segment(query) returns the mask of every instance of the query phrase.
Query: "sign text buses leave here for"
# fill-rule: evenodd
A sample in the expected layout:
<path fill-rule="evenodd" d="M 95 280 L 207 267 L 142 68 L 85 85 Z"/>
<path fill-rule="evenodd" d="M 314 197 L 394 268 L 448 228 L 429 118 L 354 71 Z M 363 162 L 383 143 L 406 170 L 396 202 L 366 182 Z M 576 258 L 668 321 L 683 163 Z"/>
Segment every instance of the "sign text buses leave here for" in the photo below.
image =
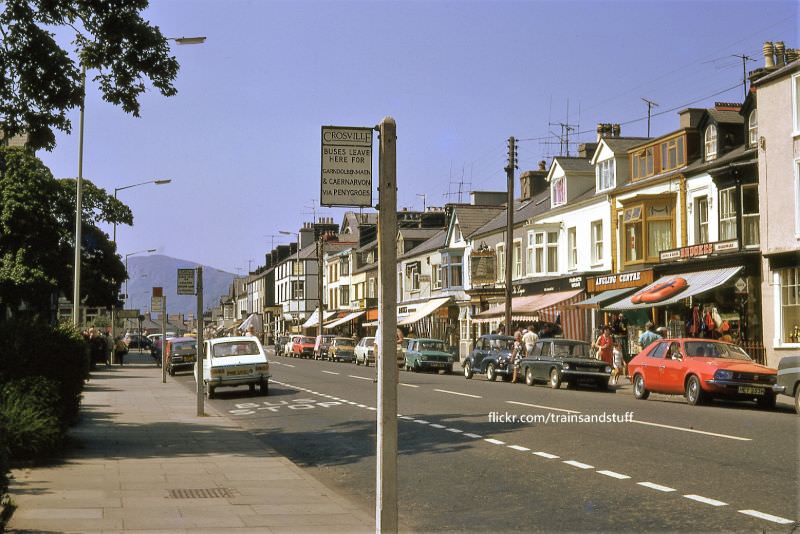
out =
<path fill-rule="evenodd" d="M 322 130 L 321 165 L 321 205 L 332 206 L 372 206 L 372 128 L 323 126 Z"/>

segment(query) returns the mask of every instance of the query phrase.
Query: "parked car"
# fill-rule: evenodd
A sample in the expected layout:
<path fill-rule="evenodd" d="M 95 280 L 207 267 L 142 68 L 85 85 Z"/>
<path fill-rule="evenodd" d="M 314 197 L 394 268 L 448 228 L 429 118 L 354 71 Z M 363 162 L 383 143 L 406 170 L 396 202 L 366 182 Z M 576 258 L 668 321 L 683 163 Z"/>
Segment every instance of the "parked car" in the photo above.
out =
<path fill-rule="evenodd" d="M 407 371 L 411 370 L 415 372 L 419 372 L 425 370 L 432 370 L 437 372 L 443 369 L 447 374 L 452 373 L 454 359 L 451 354 L 447 351 L 444 341 L 435 339 L 421 338 L 409 339 L 404 356 L 404 367 Z"/>
<path fill-rule="evenodd" d="M 760 407 L 769 409 L 775 407 L 776 397 L 773 387 L 777 380 L 777 371 L 754 362 L 743 349 L 733 344 L 704 339 L 681 338 L 661 340 L 653 343 L 631 360 L 628 366 L 628 374 L 633 384 L 634 396 L 638 399 L 647 399 L 651 392 L 670 394 L 683 394 L 690 405 L 696 405 L 714 397 L 738 400 L 755 400 Z"/>
<path fill-rule="evenodd" d="M 295 340 L 299 340 L 303 336 L 295 335 L 291 335 L 288 340 L 284 346 L 282 353 L 285 356 L 293 356 L 293 347 Z"/>
<path fill-rule="evenodd" d="M 292 353 L 294 357 L 303 358 L 313 358 L 314 354 L 315 339 L 307 336 L 297 336 L 293 342 L 292 347 Z"/>
<path fill-rule="evenodd" d="M 283 355 L 285 350 L 286 346 L 290 339 L 288 336 L 277 336 L 275 343 L 275 355 Z"/>
<path fill-rule="evenodd" d="M 355 347 L 353 340 L 351 338 L 343 337 L 334 337 L 329 346 L 327 354 L 327 359 L 331 361 L 343 361 L 352 362 L 355 357 L 354 353 Z"/>
<path fill-rule="evenodd" d="M 197 355 L 197 339 L 189 337 L 168 338 L 166 345 L 166 352 L 167 370 L 170 375 L 174 376 L 176 371 L 190 369 L 194 367 Z"/>
<path fill-rule="evenodd" d="M 509 364 L 510 358 L 514 343 L 514 337 L 496 334 L 488 334 L 480 337 L 477 341 L 475 347 L 465 359 L 462 365 L 465 378 L 470 380 L 475 373 L 486 373 L 487 380 L 494 381 L 498 375 L 503 376 L 504 380 L 510 380 L 513 370 Z"/>
<path fill-rule="evenodd" d="M 779 363 L 777 373 L 777 383 L 773 388 L 776 393 L 788 395 L 794 397 L 794 402 L 795 412 L 800 416 L 800 355 L 796 356 L 787 356 L 782 358 Z"/>
<path fill-rule="evenodd" d="M 268 396 L 268 385 L 270 376 L 269 365 L 265 352 L 259 340 L 252 336 L 237 336 L 216 338 L 205 341 L 205 355 L 203 359 L 202 379 L 205 384 L 207 398 L 212 399 L 218 387 L 229 387 L 248 386 L 252 393 L 258 385 L 261 393 Z M 198 380 L 198 371 L 196 363 L 194 367 L 195 380 Z"/>
<path fill-rule="evenodd" d="M 331 343 L 336 336 L 334 335 L 318 335 L 315 340 L 313 355 L 314 359 L 322 359 L 328 357 L 328 349 Z"/>
<path fill-rule="evenodd" d="M 537 382 L 547 382 L 551 388 L 558 389 L 563 382 L 569 385 L 575 385 L 586 383 L 592 384 L 603 390 L 607 389 L 612 369 L 606 362 L 591 357 L 590 352 L 591 344 L 581 341 L 558 338 L 547 338 L 536 342 L 531 353 L 520 360 L 520 376 L 524 377 L 526 385 L 532 386 Z"/>
<path fill-rule="evenodd" d="M 356 365 L 360 365 L 363 363 L 366 367 L 371 363 L 375 363 L 374 346 L 375 337 L 363 337 L 355 347 L 354 353 L 355 355 L 355 361 Z"/>
<path fill-rule="evenodd" d="M 124 343 L 127 345 L 128 349 L 149 349 L 152 344 L 151 340 L 144 335 L 138 334 L 127 333 L 123 339 Z"/>

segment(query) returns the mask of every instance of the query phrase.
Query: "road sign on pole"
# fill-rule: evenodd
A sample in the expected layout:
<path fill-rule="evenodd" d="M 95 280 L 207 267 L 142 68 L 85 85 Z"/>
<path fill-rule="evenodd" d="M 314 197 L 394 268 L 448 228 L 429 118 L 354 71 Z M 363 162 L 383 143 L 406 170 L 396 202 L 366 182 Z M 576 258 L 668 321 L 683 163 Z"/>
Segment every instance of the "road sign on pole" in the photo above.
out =
<path fill-rule="evenodd" d="M 195 269 L 191 268 L 187 269 L 179 269 L 177 271 L 177 295 L 195 295 Z"/>
<path fill-rule="evenodd" d="M 373 129 L 365 127 L 322 126 L 321 165 L 321 184 L 320 205 L 327 206 L 367 207 L 372 206 L 372 147 Z"/>
<path fill-rule="evenodd" d="M 136 309 L 126 309 L 117 311 L 117 317 L 121 319 L 134 319 L 138 318 L 140 314 L 140 310 Z"/>
<path fill-rule="evenodd" d="M 162 296 L 152 296 L 151 299 L 151 304 L 150 309 L 151 313 L 163 313 L 162 302 Z"/>

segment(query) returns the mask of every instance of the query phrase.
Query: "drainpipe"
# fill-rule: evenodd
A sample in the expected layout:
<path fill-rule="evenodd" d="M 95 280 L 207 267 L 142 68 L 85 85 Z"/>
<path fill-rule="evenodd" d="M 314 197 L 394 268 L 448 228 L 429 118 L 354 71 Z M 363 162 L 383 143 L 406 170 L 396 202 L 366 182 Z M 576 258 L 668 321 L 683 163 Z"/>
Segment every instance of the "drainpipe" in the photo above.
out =
<path fill-rule="evenodd" d="M 684 175 L 680 173 L 679 178 L 680 211 L 681 223 L 681 246 L 688 246 L 688 211 L 687 194 L 686 179 Z"/>
<path fill-rule="evenodd" d="M 618 214 L 616 196 L 612 195 L 610 200 L 611 204 L 611 241 L 610 245 L 611 259 L 611 272 L 613 273 L 618 272 L 617 265 L 617 245 L 618 223 Z"/>

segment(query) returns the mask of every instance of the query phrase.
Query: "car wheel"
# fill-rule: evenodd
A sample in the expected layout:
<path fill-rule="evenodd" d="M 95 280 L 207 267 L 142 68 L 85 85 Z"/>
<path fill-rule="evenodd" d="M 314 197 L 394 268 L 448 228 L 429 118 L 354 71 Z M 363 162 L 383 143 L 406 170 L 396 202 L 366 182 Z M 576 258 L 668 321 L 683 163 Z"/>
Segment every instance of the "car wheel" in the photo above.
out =
<path fill-rule="evenodd" d="M 633 379 L 633 390 L 635 398 L 641 400 L 646 400 L 649 396 L 650 392 L 646 389 L 644 379 L 641 374 L 636 374 Z"/>
<path fill-rule="evenodd" d="M 687 381 L 685 391 L 685 395 L 687 402 L 691 405 L 695 405 L 702 404 L 705 396 L 701 388 L 699 379 L 695 375 L 691 375 Z"/>
<path fill-rule="evenodd" d="M 473 377 L 473 373 L 471 365 L 469 361 L 465 361 L 463 367 L 463 369 L 464 375 L 466 379 L 470 379 Z"/>
<path fill-rule="evenodd" d="M 550 377 L 549 384 L 551 388 L 555 389 L 559 389 L 562 381 L 561 376 L 558 369 L 554 367 L 550 372 Z"/>
<path fill-rule="evenodd" d="M 214 387 L 207 384 L 206 387 L 206 395 L 208 399 L 213 399 L 215 395 L 215 389 Z"/>
<path fill-rule="evenodd" d="M 418 360 L 415 360 L 412 368 L 413 372 L 417 373 L 421 371 L 421 369 Z"/>
<path fill-rule="evenodd" d="M 487 380 L 491 381 L 495 381 L 497 377 L 494 364 L 493 363 L 489 363 L 487 367 L 486 374 L 486 376 Z"/>
<path fill-rule="evenodd" d="M 607 377 L 602 379 L 598 379 L 596 383 L 598 390 L 603 391 L 607 391 L 609 387 L 608 381 Z"/>
<path fill-rule="evenodd" d="M 249 384 L 249 392 L 251 393 L 255 393 L 256 386 L 254 385 L 256 384 Z"/>
<path fill-rule="evenodd" d="M 168 368 L 168 374 L 171 376 L 175 376 L 175 371 L 172 367 Z"/>
<path fill-rule="evenodd" d="M 355 363 L 358 367 L 360 364 L 360 360 L 359 360 L 357 355 L 355 359 Z"/>
<path fill-rule="evenodd" d="M 800 415 L 800 387 L 797 387 L 795 393 L 795 404 L 794 402 L 795 407 L 795 411 L 797 415 Z"/>
<path fill-rule="evenodd" d="M 776 404 L 776 395 L 768 392 L 764 395 L 758 398 L 757 403 L 758 407 L 762 409 L 771 410 L 775 408 Z"/>
<path fill-rule="evenodd" d="M 528 367 L 526 367 L 525 374 L 525 381 L 526 385 L 531 386 L 535 385 L 534 384 L 534 380 L 533 375 L 532 368 Z"/>
<path fill-rule="evenodd" d="M 268 383 L 267 381 L 263 381 L 264 382 L 261 382 L 259 387 L 260 389 L 260 393 L 263 395 L 267 395 L 268 397 L 269 393 Z"/>

